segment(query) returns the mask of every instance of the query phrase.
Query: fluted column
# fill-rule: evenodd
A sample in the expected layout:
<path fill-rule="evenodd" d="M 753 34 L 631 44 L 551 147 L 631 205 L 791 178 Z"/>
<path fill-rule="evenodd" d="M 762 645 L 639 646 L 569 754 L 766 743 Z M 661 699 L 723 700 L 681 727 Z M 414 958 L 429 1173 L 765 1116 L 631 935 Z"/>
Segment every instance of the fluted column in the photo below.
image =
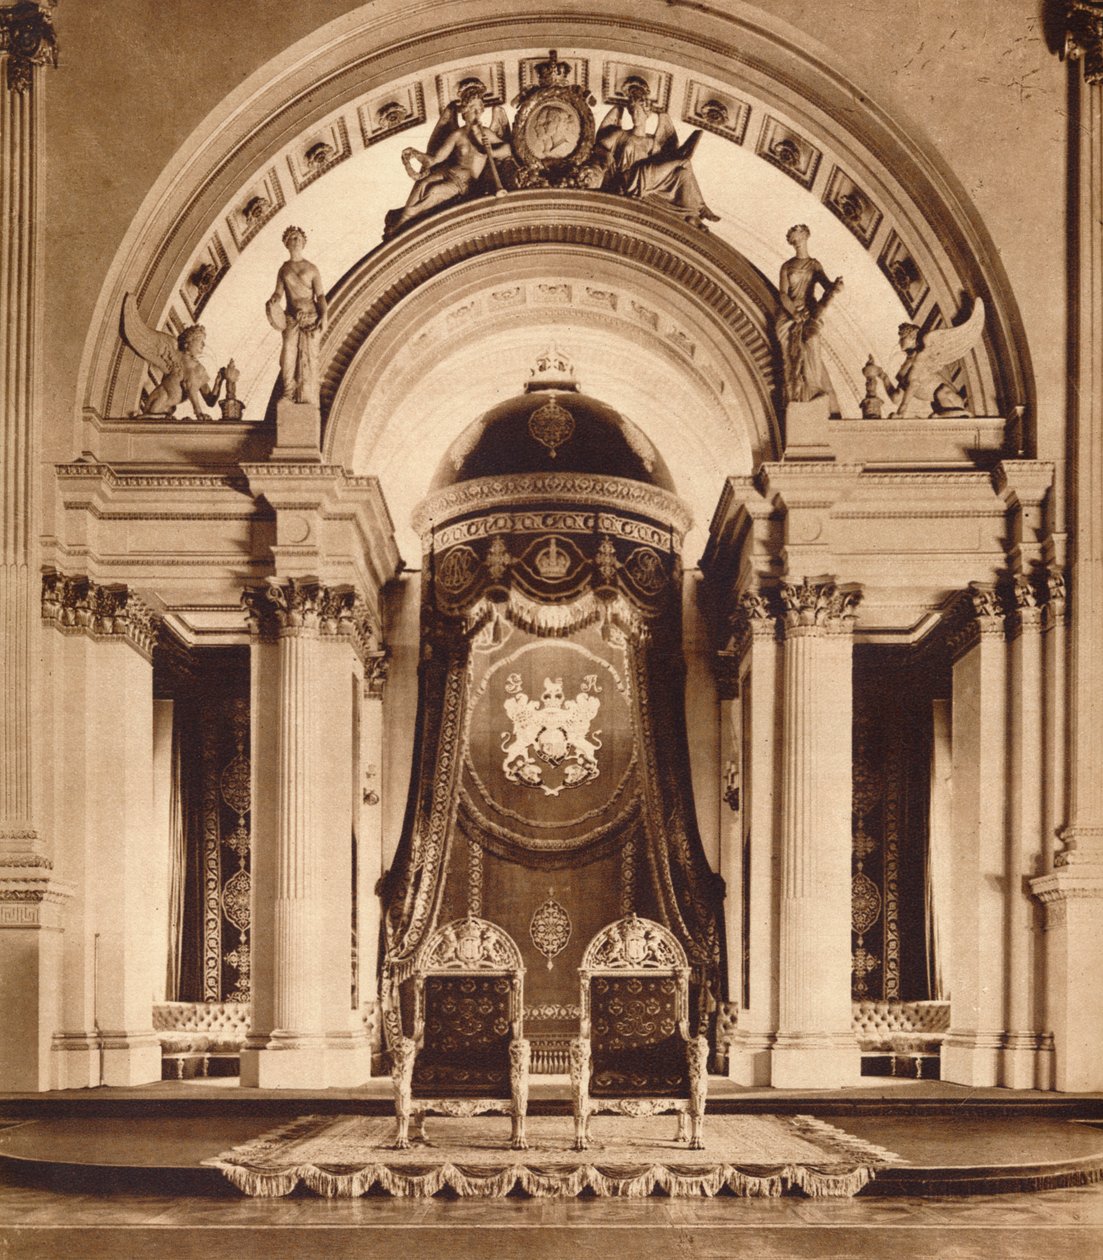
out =
<path fill-rule="evenodd" d="M 857 593 L 825 579 L 784 584 L 779 588 L 784 605 L 782 790 L 779 1029 L 772 1056 L 771 1084 L 786 1088 L 827 1087 L 857 1082 L 861 1060 L 851 1027 L 851 836 L 852 626 Z"/>
<path fill-rule="evenodd" d="M 39 208 L 41 181 L 44 66 L 56 62 L 56 41 L 50 17 L 37 4 L 22 3 L 0 10 L 0 646 L 0 974 L 26 977 L 25 999 L 4 1009 L 18 1013 L 18 1019 L 7 1018 L 0 1036 L 0 1088 L 27 1089 L 47 1088 L 54 978 L 55 933 L 60 929 L 63 891 L 50 874 L 52 864 L 37 826 L 40 787 L 35 778 L 35 705 L 37 696 L 38 572 L 36 479 L 41 291 Z"/>
<path fill-rule="evenodd" d="M 351 590 L 332 590 L 312 580 L 271 580 L 264 590 L 245 592 L 245 604 L 258 640 L 254 643 L 254 759 L 258 807 L 254 815 L 254 1020 L 241 1060 L 241 1084 L 273 1088 L 357 1084 L 369 1075 L 367 1040 L 351 1000 L 352 805 L 353 795 L 353 685 L 359 685 L 353 649 L 366 647 L 361 605 Z"/>
<path fill-rule="evenodd" d="M 1008 746 L 1011 763 L 1009 771 L 1007 918 L 1007 985 L 1004 1044 L 1001 1056 L 1000 1084 L 1013 1088 L 1052 1088 L 1052 1040 L 1044 1032 L 1044 1007 L 1039 990 L 1041 935 L 1036 926 L 1037 909 L 1026 891 L 1026 880 L 1037 872 L 1042 861 L 1046 778 L 1044 670 L 1042 633 L 1045 587 L 1020 574 L 1013 583 L 1008 652 L 1009 683 Z"/>
<path fill-rule="evenodd" d="M 35 4 L 25 3 L 0 11 L 0 470 L 0 641 L 4 643 L 2 684 L 0 688 L 0 855 L 41 854 L 43 845 L 36 831 L 31 731 L 35 686 L 38 597 L 35 476 L 40 363 L 41 280 L 39 218 L 42 152 L 42 105 L 44 66 L 56 60 L 56 43 L 50 17 Z"/>

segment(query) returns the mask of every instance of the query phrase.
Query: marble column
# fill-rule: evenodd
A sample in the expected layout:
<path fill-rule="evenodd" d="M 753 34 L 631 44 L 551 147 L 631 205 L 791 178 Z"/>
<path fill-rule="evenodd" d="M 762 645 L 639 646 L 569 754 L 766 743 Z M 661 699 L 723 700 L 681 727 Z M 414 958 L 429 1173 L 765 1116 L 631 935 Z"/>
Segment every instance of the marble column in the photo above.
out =
<path fill-rule="evenodd" d="M 352 797 L 353 686 L 360 686 L 351 645 L 360 633 L 358 603 L 351 591 L 332 590 L 314 581 L 272 579 L 263 591 L 246 591 L 245 603 L 259 641 L 254 645 L 253 756 L 257 807 L 254 815 L 254 1006 L 252 1027 L 241 1060 L 241 1084 L 269 1088 L 343 1086 L 358 1084 L 370 1074 L 367 1038 L 351 1003 Z"/>
<path fill-rule="evenodd" d="M 728 1059 L 728 1076 L 743 1085 L 767 1086 L 771 1078 L 771 1052 L 778 1027 L 777 956 L 778 893 L 775 883 L 775 841 L 781 797 L 781 650 L 777 622 L 766 593 L 746 590 L 739 597 L 733 646 L 738 663 L 738 697 L 731 702 L 730 721 L 739 731 L 740 794 L 729 874 L 726 870 L 729 944 L 733 935 L 740 948 L 729 951 L 735 962 L 729 969 L 729 991 L 732 1002 L 738 1005 Z"/>
<path fill-rule="evenodd" d="M 858 1082 L 861 1058 L 852 1029 L 851 971 L 852 727 L 852 626 L 857 594 L 827 579 L 807 580 L 781 584 L 780 593 L 785 608 L 782 676 L 783 708 L 779 1028 L 772 1055 L 771 1085 L 783 1088 L 831 1087 Z"/>
<path fill-rule="evenodd" d="M 952 689 L 952 809 L 953 829 L 951 934 L 947 950 L 952 1023 L 941 1048 L 941 1079 L 980 1087 L 999 1085 L 1008 983 L 1008 770 L 1008 649 L 1003 607 L 993 587 L 975 582 L 955 607 L 949 641 L 953 664 Z"/>
<path fill-rule="evenodd" d="M 0 11 L 0 476 L 0 805 L 0 976 L 39 977 L 24 984 L 24 996 L 13 1006 L 5 984 L 0 991 L 8 1017 L 0 1034 L 0 1088 L 30 1089 L 48 1088 L 50 1022 L 54 1018 L 49 980 L 66 892 L 51 875 L 51 859 L 39 830 L 40 784 L 35 777 L 38 728 L 34 712 L 40 663 L 38 658 L 37 421 L 40 391 L 41 261 L 40 220 L 44 68 L 56 62 L 56 40 L 49 14 L 36 4 L 24 3 Z"/>
<path fill-rule="evenodd" d="M 1103 988 L 1094 980 L 1103 964 L 1103 776 L 1100 772 L 1098 743 L 1103 717 L 1103 485 L 1103 225 L 1103 4 L 1098 0 L 1065 0 L 1066 27 L 1065 54 L 1069 60 L 1073 103 L 1068 122 L 1072 183 L 1069 230 L 1074 280 L 1069 406 L 1073 426 L 1069 454 L 1072 519 L 1069 792 L 1068 815 L 1052 870 L 1033 881 L 1032 889 L 1046 907 L 1048 984 L 1056 1055 L 1056 1088 L 1071 1091 L 1103 1090 L 1103 1059 L 1097 1051 L 1103 1036 Z"/>

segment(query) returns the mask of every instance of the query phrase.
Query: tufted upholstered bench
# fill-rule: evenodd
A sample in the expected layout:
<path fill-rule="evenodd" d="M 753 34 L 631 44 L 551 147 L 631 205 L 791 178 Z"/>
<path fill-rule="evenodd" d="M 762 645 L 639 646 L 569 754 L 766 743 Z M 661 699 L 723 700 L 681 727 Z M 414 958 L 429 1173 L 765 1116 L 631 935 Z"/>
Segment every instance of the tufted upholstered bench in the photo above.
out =
<path fill-rule="evenodd" d="M 852 1024 L 865 1063 L 874 1067 L 872 1060 L 889 1057 L 889 1075 L 898 1075 L 901 1063 L 914 1067 L 914 1077 L 932 1076 L 939 1062 L 941 1044 L 950 1024 L 950 1003 L 942 1001 L 914 1001 L 910 1002 L 861 1000 L 854 1002 Z"/>
<path fill-rule="evenodd" d="M 182 1079 L 186 1076 L 208 1076 L 213 1066 L 217 1068 L 215 1075 L 237 1075 L 239 1056 L 250 1026 L 252 1009 L 250 1003 L 165 1002 L 153 1005 L 153 1025 L 162 1047 L 162 1075 L 164 1079 Z"/>

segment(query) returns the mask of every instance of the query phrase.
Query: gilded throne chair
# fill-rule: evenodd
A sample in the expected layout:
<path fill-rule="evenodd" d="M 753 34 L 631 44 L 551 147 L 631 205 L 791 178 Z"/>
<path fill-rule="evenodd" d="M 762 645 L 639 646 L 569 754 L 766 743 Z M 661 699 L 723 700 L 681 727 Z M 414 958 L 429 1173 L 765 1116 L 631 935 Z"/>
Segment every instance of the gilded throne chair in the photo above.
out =
<path fill-rule="evenodd" d="M 676 1111 L 678 1118 L 677 1140 L 689 1139 L 690 1149 L 702 1149 L 702 1130 L 707 1094 L 707 1039 L 689 1033 L 689 966 L 683 947 L 666 927 L 632 914 L 602 929 L 587 945 L 580 968 L 580 1036 L 571 1042 L 570 1061 L 576 1150 L 587 1148 L 589 1116 L 600 1111 L 638 1117 Z"/>
<path fill-rule="evenodd" d="M 511 1148 L 524 1149 L 531 1044 L 523 1038 L 523 961 L 517 945 L 503 929 L 485 919 L 469 916 L 437 928 L 427 940 L 412 978 L 413 1037 L 404 1036 L 399 1003 L 392 1003 L 384 1014 L 393 1061 L 392 1074 L 397 1122 L 396 1149 L 409 1147 L 412 1117 L 414 1134 L 421 1137 L 424 1117 L 428 1112 L 459 1117 L 500 1112 L 512 1116 Z"/>

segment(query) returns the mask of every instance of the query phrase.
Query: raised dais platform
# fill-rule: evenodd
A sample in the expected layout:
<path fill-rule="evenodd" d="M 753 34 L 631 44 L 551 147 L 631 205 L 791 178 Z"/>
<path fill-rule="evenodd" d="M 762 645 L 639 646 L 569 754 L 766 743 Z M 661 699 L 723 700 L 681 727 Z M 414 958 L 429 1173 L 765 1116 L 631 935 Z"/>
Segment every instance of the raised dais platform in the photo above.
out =
<path fill-rule="evenodd" d="M 714 1081 L 705 1123 L 706 1153 L 721 1116 L 812 1115 L 855 1142 L 895 1154 L 900 1160 L 879 1165 L 859 1196 L 972 1194 L 1047 1189 L 1103 1181 L 1103 1099 L 971 1090 L 930 1081 L 821 1093 L 739 1090 L 722 1081 Z M 362 1090 L 311 1091 L 309 1095 L 240 1090 L 225 1083 L 164 1082 L 143 1090 L 98 1090 L 0 1099 L 0 1171 L 0 1178 L 34 1183 L 56 1191 L 238 1194 L 218 1168 L 203 1164 L 305 1116 L 355 1114 L 387 1127 L 389 1101 L 382 1081 Z M 564 1146 L 572 1134 L 569 1104 L 561 1085 L 548 1081 L 535 1089 L 530 1115 L 560 1131 Z M 606 1121 L 602 1149 L 585 1155 L 600 1170 L 641 1165 L 630 1141 L 617 1152 L 619 1118 Z M 452 1118 L 428 1121 L 432 1155 L 442 1164 Z M 671 1142 L 673 1120 L 658 1120 L 672 1168 L 685 1168 L 689 1152 Z M 414 1150 L 411 1163 L 425 1165 L 426 1152 Z M 796 1183 L 781 1191 L 802 1192 Z"/>

